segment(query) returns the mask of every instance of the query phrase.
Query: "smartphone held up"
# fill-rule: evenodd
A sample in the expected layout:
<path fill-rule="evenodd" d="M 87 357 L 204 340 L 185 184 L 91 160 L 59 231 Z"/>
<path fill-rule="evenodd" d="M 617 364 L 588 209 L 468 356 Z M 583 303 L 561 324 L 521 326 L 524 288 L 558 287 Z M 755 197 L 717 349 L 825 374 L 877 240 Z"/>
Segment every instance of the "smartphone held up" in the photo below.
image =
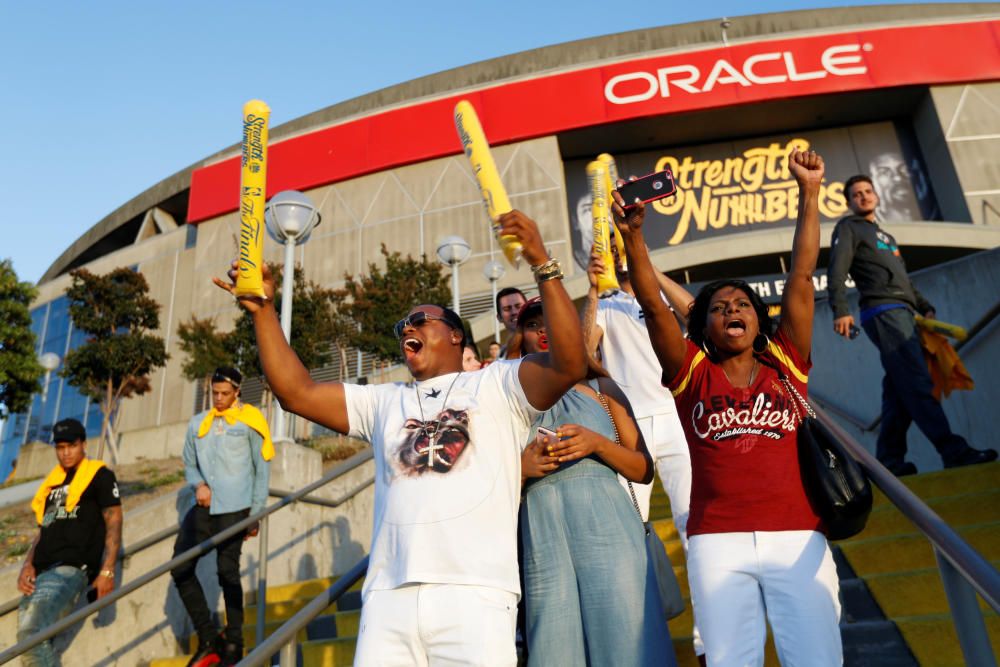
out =
<path fill-rule="evenodd" d="M 664 198 L 672 196 L 676 193 L 676 184 L 670 168 L 661 171 L 652 173 L 624 183 L 617 188 L 625 203 L 625 209 L 634 208 L 639 202 L 644 204 Z"/>

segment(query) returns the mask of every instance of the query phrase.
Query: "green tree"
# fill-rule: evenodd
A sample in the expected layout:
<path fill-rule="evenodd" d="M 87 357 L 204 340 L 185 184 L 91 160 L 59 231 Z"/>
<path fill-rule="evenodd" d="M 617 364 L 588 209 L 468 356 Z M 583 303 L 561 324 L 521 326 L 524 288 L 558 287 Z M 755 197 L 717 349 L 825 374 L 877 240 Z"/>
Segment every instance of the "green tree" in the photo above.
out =
<path fill-rule="evenodd" d="M 401 357 L 398 343 L 393 333 L 393 325 L 413 307 L 423 303 L 447 304 L 451 302 L 451 291 L 441 265 L 422 256 L 418 261 L 408 254 L 405 258 L 398 252 L 389 252 L 383 243 L 380 251 L 385 258 L 385 270 L 381 269 L 376 263 L 370 263 L 367 275 L 353 276 L 345 273 L 345 287 L 337 292 L 339 300 L 339 312 L 342 318 L 355 322 L 356 326 L 345 331 L 349 345 L 373 355 L 382 362 L 399 361 Z"/>
<path fill-rule="evenodd" d="M 233 356 L 227 344 L 227 334 L 218 330 L 214 318 L 200 319 L 193 315 L 188 321 L 180 323 L 178 330 L 181 350 L 186 354 L 186 360 L 182 366 L 182 373 L 187 380 L 202 381 L 203 390 L 202 405 L 208 405 L 211 394 L 211 378 L 215 369 L 221 366 L 233 365 Z"/>
<path fill-rule="evenodd" d="M 332 291 L 314 282 L 306 280 L 300 267 L 296 267 L 293 286 L 293 303 L 291 333 L 291 346 L 303 364 L 310 369 L 321 367 L 330 361 L 338 318 L 333 306 L 334 300 Z M 252 316 L 243 310 L 234 328 L 226 337 L 226 347 L 231 353 L 235 364 L 246 377 L 258 377 L 263 375 L 258 356 Z M 282 267 L 270 264 L 276 284 L 275 307 L 280 314 L 282 300 Z"/>
<path fill-rule="evenodd" d="M 106 441 L 116 461 L 118 456 L 115 438 L 122 400 L 135 395 L 142 395 L 150 390 L 149 373 L 164 366 L 168 357 L 163 339 L 151 332 L 159 327 L 159 304 L 148 295 L 148 285 L 142 274 L 123 267 L 104 275 L 95 275 L 84 269 L 71 272 L 72 282 L 67 292 L 70 314 L 74 327 L 88 335 L 85 342 L 67 354 L 61 374 L 84 394 L 99 402 L 103 414 L 101 443 L 97 458 L 103 458 L 103 449 Z"/>
<path fill-rule="evenodd" d="M 28 409 L 32 395 L 41 390 L 40 379 L 45 372 L 37 360 L 35 336 L 31 329 L 29 306 L 36 293 L 31 283 L 19 281 L 11 261 L 6 259 L 0 262 L 0 416 L 5 418 L 11 413 L 24 412 Z"/>

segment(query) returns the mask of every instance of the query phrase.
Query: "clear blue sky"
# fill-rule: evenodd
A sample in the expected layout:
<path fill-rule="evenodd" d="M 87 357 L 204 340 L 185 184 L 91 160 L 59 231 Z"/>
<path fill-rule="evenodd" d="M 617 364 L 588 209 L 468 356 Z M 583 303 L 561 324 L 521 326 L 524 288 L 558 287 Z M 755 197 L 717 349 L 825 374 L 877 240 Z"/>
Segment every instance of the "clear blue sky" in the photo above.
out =
<path fill-rule="evenodd" d="M 114 209 L 171 174 L 239 140 L 239 112 L 246 99 L 261 98 L 272 107 L 272 126 L 364 93 L 439 71 L 532 48 L 610 33 L 721 17 L 821 7 L 878 4 L 864 0 L 786 0 L 679 2 L 675 0 L 579 1 L 409 2 L 345 1 L 265 3 L 260 1 L 86 2 L 23 2 L 0 0 L 0 226 L 0 258 L 12 258 L 21 280 L 37 281 L 51 264 L 76 238 Z"/>

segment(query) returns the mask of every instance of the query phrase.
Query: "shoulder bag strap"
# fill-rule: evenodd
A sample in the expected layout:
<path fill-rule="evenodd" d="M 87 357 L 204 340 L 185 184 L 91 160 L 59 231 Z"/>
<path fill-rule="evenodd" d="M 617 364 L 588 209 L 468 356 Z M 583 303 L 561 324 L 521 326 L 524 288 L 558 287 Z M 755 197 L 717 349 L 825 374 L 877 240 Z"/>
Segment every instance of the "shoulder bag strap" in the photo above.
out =
<path fill-rule="evenodd" d="M 615 442 L 617 445 L 621 446 L 620 438 L 616 424 L 604 394 L 598 388 L 597 396 L 608 416 L 614 430 Z M 641 522 L 642 520 L 641 511 L 639 507 L 631 480 L 626 480 L 634 507 L 639 516 Z"/>

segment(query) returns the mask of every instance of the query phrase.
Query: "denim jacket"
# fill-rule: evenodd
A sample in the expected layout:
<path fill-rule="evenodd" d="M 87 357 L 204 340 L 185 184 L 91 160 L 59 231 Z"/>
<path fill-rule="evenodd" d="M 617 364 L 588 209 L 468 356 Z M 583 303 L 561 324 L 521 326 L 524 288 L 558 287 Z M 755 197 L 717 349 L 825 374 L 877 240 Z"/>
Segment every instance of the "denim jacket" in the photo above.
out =
<path fill-rule="evenodd" d="M 229 426 L 222 417 L 215 419 L 209 432 L 202 438 L 197 437 L 198 428 L 207 413 L 203 412 L 194 416 L 189 423 L 183 450 L 186 481 L 193 486 L 205 482 L 211 490 L 210 514 L 220 514 L 233 512 L 249 507 L 252 514 L 264 509 L 267 500 L 269 484 L 269 465 L 261 456 L 262 436 L 241 421 Z"/>

